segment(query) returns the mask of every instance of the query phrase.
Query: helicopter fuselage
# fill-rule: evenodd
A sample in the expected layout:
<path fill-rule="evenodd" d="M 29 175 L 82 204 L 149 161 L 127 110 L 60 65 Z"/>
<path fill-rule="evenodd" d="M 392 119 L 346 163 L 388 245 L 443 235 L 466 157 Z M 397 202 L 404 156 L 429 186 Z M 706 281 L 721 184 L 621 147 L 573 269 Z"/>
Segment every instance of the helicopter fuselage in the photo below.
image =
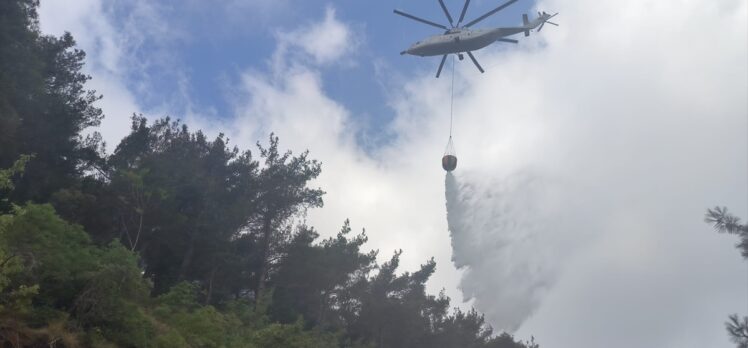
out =
<path fill-rule="evenodd" d="M 441 35 L 432 36 L 421 41 L 417 42 L 401 53 L 419 56 L 433 56 L 474 51 L 485 47 L 505 37 L 526 31 L 529 28 L 523 27 L 506 27 L 502 28 L 470 29 L 463 28 L 461 29 L 453 29 Z"/>
<path fill-rule="evenodd" d="M 449 22 L 449 26 L 418 17 L 396 9 L 392 11 L 398 15 L 444 30 L 443 34 L 429 37 L 412 45 L 407 50 L 400 52 L 401 56 L 406 54 L 423 57 L 428 56 L 442 56 L 436 76 L 439 77 L 449 54 L 456 54 L 460 60 L 464 60 L 464 53 L 468 56 L 481 73 L 485 72 L 472 52 L 483 48 L 497 41 L 518 44 L 518 40 L 506 38 L 512 35 L 523 33 L 525 37 L 529 36 L 531 31 L 535 29 L 539 32 L 546 23 L 556 26 L 559 24 L 548 21 L 559 13 L 551 14 L 544 12 L 538 12 L 538 18 L 530 20 L 527 14 L 522 14 L 522 26 L 478 29 L 472 29 L 472 26 L 482 21 L 519 0 L 507 0 L 501 5 L 469 22 L 462 24 L 469 5 L 470 0 L 465 0 L 464 6 L 456 23 L 445 5 L 444 0 L 439 0 L 440 5 Z"/>

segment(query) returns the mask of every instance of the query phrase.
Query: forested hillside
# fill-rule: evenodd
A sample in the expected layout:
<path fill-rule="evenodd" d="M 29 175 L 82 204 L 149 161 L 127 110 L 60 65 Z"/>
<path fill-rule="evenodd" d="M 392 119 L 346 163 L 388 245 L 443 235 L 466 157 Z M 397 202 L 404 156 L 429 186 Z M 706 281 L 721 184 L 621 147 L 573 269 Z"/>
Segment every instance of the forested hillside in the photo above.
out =
<path fill-rule="evenodd" d="M 398 252 L 382 265 L 376 262 L 377 251 L 366 251 L 366 234 L 353 232 L 341 216 L 341 228 L 336 237 L 321 240 L 314 228 L 297 223 L 307 209 L 323 209 L 324 190 L 309 185 L 324 168 L 307 153 L 295 154 L 283 150 L 281 141 L 273 135 L 250 151 L 237 149 L 223 135 L 211 138 L 170 118 L 150 121 L 134 115 L 130 134 L 118 144 L 108 144 L 106 152 L 100 136 L 92 132 L 105 115 L 95 105 L 100 96 L 84 87 L 89 78 L 81 72 L 85 57 L 68 33 L 58 38 L 39 33 L 35 0 L 5 0 L 0 3 L 0 253 L 0 345 L 4 347 L 496 347 L 509 348 L 538 347 L 533 343 L 521 343 L 506 334 L 494 335 L 479 312 L 451 309 L 447 296 L 426 294 L 425 285 L 437 265 L 428 259 L 417 272 L 398 272 Z"/>

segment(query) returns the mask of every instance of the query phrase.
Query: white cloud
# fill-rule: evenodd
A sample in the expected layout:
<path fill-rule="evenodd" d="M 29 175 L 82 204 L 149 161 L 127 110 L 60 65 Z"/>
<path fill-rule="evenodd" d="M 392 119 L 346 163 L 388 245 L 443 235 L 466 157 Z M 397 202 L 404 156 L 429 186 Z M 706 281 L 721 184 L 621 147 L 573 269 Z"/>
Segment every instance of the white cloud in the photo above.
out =
<path fill-rule="evenodd" d="M 276 58 L 285 58 L 288 54 L 287 48 L 299 48 L 307 55 L 313 59 L 316 64 L 325 65 L 335 62 L 339 63 L 340 60 L 350 63 L 350 58 L 345 57 L 352 54 L 359 44 L 359 40 L 350 27 L 340 21 L 336 17 L 336 12 L 333 7 L 328 6 L 325 13 L 324 21 L 311 23 L 289 32 L 278 32 L 279 48 L 276 54 Z"/>
<path fill-rule="evenodd" d="M 342 56 L 351 52 L 356 47 L 357 43 L 347 26 L 337 20 L 335 16 L 335 11 L 332 7 L 328 7 L 326 11 L 325 20 L 320 24 L 311 28 L 307 31 L 300 34 L 297 39 L 299 44 L 305 51 L 313 56 L 318 63 L 329 63 L 338 59 Z"/>
<path fill-rule="evenodd" d="M 103 110 L 105 117 L 100 126 L 94 130 L 100 132 L 108 145 L 108 151 L 112 151 L 122 138 L 128 134 L 130 129 L 130 118 L 133 113 L 144 111 L 126 85 L 125 80 L 127 58 L 124 52 L 130 48 L 126 41 L 131 37 L 116 29 L 108 20 L 108 8 L 99 0 L 84 0 L 75 2 L 49 1 L 42 2 L 39 11 L 41 29 L 45 34 L 60 35 L 66 31 L 70 32 L 76 40 L 78 47 L 84 50 L 87 54 L 83 72 L 92 76 L 92 80 L 87 83 L 87 87 L 95 90 L 105 97 L 96 104 Z"/>

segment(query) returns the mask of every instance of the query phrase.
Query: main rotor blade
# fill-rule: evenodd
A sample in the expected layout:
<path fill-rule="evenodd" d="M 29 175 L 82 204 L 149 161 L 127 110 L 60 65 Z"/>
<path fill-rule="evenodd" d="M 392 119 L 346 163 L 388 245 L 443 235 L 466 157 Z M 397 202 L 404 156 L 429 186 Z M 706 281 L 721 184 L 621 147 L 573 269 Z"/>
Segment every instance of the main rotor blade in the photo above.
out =
<path fill-rule="evenodd" d="M 450 14 L 448 10 L 443 1 L 444 0 L 439 0 L 440 5 L 443 11 L 448 19 L 451 26 L 454 27 L 453 19 Z"/>
<path fill-rule="evenodd" d="M 542 22 L 539 27 L 537 31 L 538 32 L 540 32 L 545 24 L 547 22 Z"/>
<path fill-rule="evenodd" d="M 395 9 L 393 12 L 396 14 L 412 19 L 419 22 L 440 28 L 446 30 L 450 29 L 443 25 L 430 21 L 417 17 Z"/>
<path fill-rule="evenodd" d="M 506 42 L 516 44 L 519 42 L 518 40 L 502 38 L 495 40 L 497 41 Z"/>
<path fill-rule="evenodd" d="M 460 16 L 458 23 L 458 26 L 463 21 L 470 2 L 470 0 L 466 0 Z"/>
<path fill-rule="evenodd" d="M 438 68 L 437 75 L 436 73 L 436 78 L 439 78 L 441 72 L 446 60 L 447 56 L 448 55 L 443 55 L 441 62 Z"/>
<path fill-rule="evenodd" d="M 518 0 L 510 0 L 498 7 L 493 10 L 490 11 L 465 25 L 463 26 L 465 27 L 469 27 L 481 21 L 499 11 L 503 9 L 517 1 Z"/>
<path fill-rule="evenodd" d="M 547 23 L 555 26 L 559 26 L 559 25 L 553 22 L 547 21 L 545 22 Z"/>
<path fill-rule="evenodd" d="M 472 61 L 476 66 L 481 73 L 484 73 L 484 71 L 483 69 L 477 61 L 475 57 L 473 55 L 471 51 L 467 51 L 466 53 L 468 54 Z"/>

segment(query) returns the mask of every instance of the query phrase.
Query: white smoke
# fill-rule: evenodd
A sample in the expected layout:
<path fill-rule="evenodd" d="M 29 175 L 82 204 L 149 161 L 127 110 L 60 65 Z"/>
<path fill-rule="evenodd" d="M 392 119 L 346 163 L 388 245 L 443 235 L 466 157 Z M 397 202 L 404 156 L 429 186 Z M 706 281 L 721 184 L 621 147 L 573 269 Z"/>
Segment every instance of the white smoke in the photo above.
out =
<path fill-rule="evenodd" d="M 555 269 L 548 260 L 543 235 L 551 231 L 552 226 L 547 209 L 540 204 L 547 201 L 545 184 L 541 177 L 529 171 L 522 171 L 500 179 L 474 180 L 469 173 L 457 178 L 451 172 L 445 176 L 447 216 L 453 250 L 452 259 L 456 267 L 464 270 L 460 285 L 466 300 L 473 299 L 475 306 L 483 311 L 488 321 L 498 329 L 514 332 L 529 317 L 538 306 L 542 297 L 554 279 Z"/>

